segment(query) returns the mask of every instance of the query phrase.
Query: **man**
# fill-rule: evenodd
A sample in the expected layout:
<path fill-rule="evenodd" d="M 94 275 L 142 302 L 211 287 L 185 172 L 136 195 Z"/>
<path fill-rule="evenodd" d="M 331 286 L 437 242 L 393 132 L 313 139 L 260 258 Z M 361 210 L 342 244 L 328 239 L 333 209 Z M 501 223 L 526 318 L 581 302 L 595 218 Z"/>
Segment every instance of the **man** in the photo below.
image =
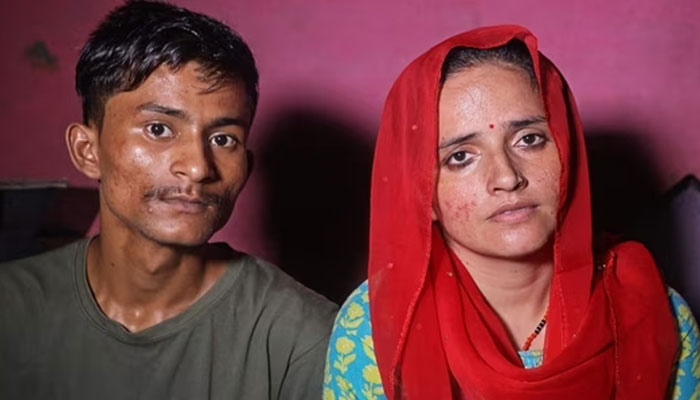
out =
<path fill-rule="evenodd" d="M 135 1 L 113 10 L 90 37 L 76 67 L 76 87 L 83 103 L 83 123 L 73 123 L 66 130 L 66 141 L 73 164 L 84 174 L 100 182 L 100 235 L 51 252 L 0 266 L 0 399 L 310 399 L 320 397 L 325 351 L 336 306 L 302 286 L 271 265 L 223 245 L 206 242 L 229 219 L 236 198 L 249 175 L 246 142 L 256 105 L 258 76 L 252 54 L 241 38 L 221 23 L 203 15 L 162 3 Z"/>

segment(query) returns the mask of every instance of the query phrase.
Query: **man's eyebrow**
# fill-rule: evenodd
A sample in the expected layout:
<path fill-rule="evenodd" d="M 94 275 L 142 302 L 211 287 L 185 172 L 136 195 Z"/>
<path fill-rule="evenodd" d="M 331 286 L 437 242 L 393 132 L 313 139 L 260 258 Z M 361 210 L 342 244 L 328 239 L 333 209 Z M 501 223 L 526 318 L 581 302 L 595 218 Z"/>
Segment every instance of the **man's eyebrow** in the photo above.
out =
<path fill-rule="evenodd" d="M 209 130 L 221 127 L 234 125 L 242 127 L 248 129 L 250 124 L 246 118 L 228 117 L 221 117 L 214 120 L 207 124 L 205 130 Z"/>
<path fill-rule="evenodd" d="M 159 113 L 184 120 L 189 120 L 189 116 L 185 111 L 151 102 L 140 105 L 136 108 L 140 111 L 146 111 Z M 212 121 L 206 125 L 206 130 L 214 129 L 220 127 L 234 125 L 240 126 L 244 128 L 248 128 L 250 124 L 246 118 L 238 117 L 221 117 Z"/>
<path fill-rule="evenodd" d="M 478 135 L 475 131 L 474 133 L 470 133 L 463 135 L 458 136 L 449 140 L 443 142 L 439 144 L 438 150 L 443 150 L 446 148 L 459 144 L 469 141 L 473 139 Z"/>
<path fill-rule="evenodd" d="M 544 122 L 546 122 L 546 118 L 540 114 L 536 116 L 532 116 L 521 120 L 508 121 L 504 123 L 505 127 L 510 130 L 515 130 L 523 128 L 532 125 Z"/>
<path fill-rule="evenodd" d="M 142 111 L 147 111 L 159 113 L 178 118 L 179 119 L 187 120 L 188 116 L 186 112 L 182 110 L 150 102 L 137 106 L 137 110 Z"/>

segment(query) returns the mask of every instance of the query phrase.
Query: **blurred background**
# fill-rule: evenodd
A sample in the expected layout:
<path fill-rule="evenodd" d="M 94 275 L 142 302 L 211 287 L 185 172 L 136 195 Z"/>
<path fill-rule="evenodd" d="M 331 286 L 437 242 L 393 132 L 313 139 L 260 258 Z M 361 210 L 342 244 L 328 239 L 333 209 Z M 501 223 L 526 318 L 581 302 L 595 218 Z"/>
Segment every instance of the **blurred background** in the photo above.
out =
<path fill-rule="evenodd" d="M 475 0 L 333 1 L 329 0 L 178 0 L 174 3 L 210 15 L 227 23 L 243 36 L 254 52 L 261 75 L 261 99 L 249 146 L 255 155 L 255 168 L 229 223 L 214 238 L 274 262 L 301 281 L 338 302 L 365 278 L 368 202 L 372 151 L 384 98 L 401 69 L 426 49 L 451 35 L 483 25 L 514 23 L 530 28 L 539 38 L 541 49 L 563 72 L 576 96 L 588 138 L 596 229 L 643 239 L 655 253 L 670 280 L 695 306 L 700 304 L 700 255 L 695 245 L 700 239 L 700 193 L 694 176 L 700 176 L 700 95 L 700 2 L 693 0 L 660 1 L 586 0 L 553 1 Z M 74 67 L 83 43 L 105 14 L 122 1 L 110 0 L 44 0 L 40 2 L 0 0 L 0 46 L 3 56 L 0 66 L 0 181 L 0 223 L 3 257 L 10 258 L 36 251 L 37 245 L 23 247 L 18 238 L 42 237 L 40 246 L 48 247 L 95 231 L 96 185 L 73 169 L 64 147 L 65 126 L 81 117 L 80 105 L 73 88 Z"/>

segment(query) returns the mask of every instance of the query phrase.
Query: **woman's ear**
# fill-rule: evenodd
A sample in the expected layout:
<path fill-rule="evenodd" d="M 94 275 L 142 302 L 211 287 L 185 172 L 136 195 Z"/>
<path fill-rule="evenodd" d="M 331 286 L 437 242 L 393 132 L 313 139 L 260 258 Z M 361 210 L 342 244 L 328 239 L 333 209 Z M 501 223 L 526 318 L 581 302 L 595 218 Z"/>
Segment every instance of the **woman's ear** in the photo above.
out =
<path fill-rule="evenodd" d="M 75 167 L 89 178 L 96 179 L 100 179 L 99 158 L 99 141 L 98 132 L 94 129 L 88 126 L 78 123 L 71 123 L 66 130 L 66 142 L 71 160 Z"/>

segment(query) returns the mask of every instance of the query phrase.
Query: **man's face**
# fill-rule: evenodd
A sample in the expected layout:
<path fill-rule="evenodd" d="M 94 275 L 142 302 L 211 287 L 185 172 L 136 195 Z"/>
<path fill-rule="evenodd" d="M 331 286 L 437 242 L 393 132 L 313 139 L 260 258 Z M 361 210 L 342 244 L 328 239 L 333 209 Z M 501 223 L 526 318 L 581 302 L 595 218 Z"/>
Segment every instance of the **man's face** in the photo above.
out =
<path fill-rule="evenodd" d="M 175 72 L 167 66 L 160 66 L 135 90 L 116 94 L 106 102 L 103 124 L 99 133 L 98 156 L 102 231 L 109 229 L 129 235 L 136 235 L 161 244 L 181 246 L 197 246 L 205 243 L 229 219 L 236 198 L 248 175 L 247 157 L 245 144 L 251 120 L 244 85 L 234 81 L 210 91 L 210 82 L 202 82 L 197 63 L 190 62 Z"/>

